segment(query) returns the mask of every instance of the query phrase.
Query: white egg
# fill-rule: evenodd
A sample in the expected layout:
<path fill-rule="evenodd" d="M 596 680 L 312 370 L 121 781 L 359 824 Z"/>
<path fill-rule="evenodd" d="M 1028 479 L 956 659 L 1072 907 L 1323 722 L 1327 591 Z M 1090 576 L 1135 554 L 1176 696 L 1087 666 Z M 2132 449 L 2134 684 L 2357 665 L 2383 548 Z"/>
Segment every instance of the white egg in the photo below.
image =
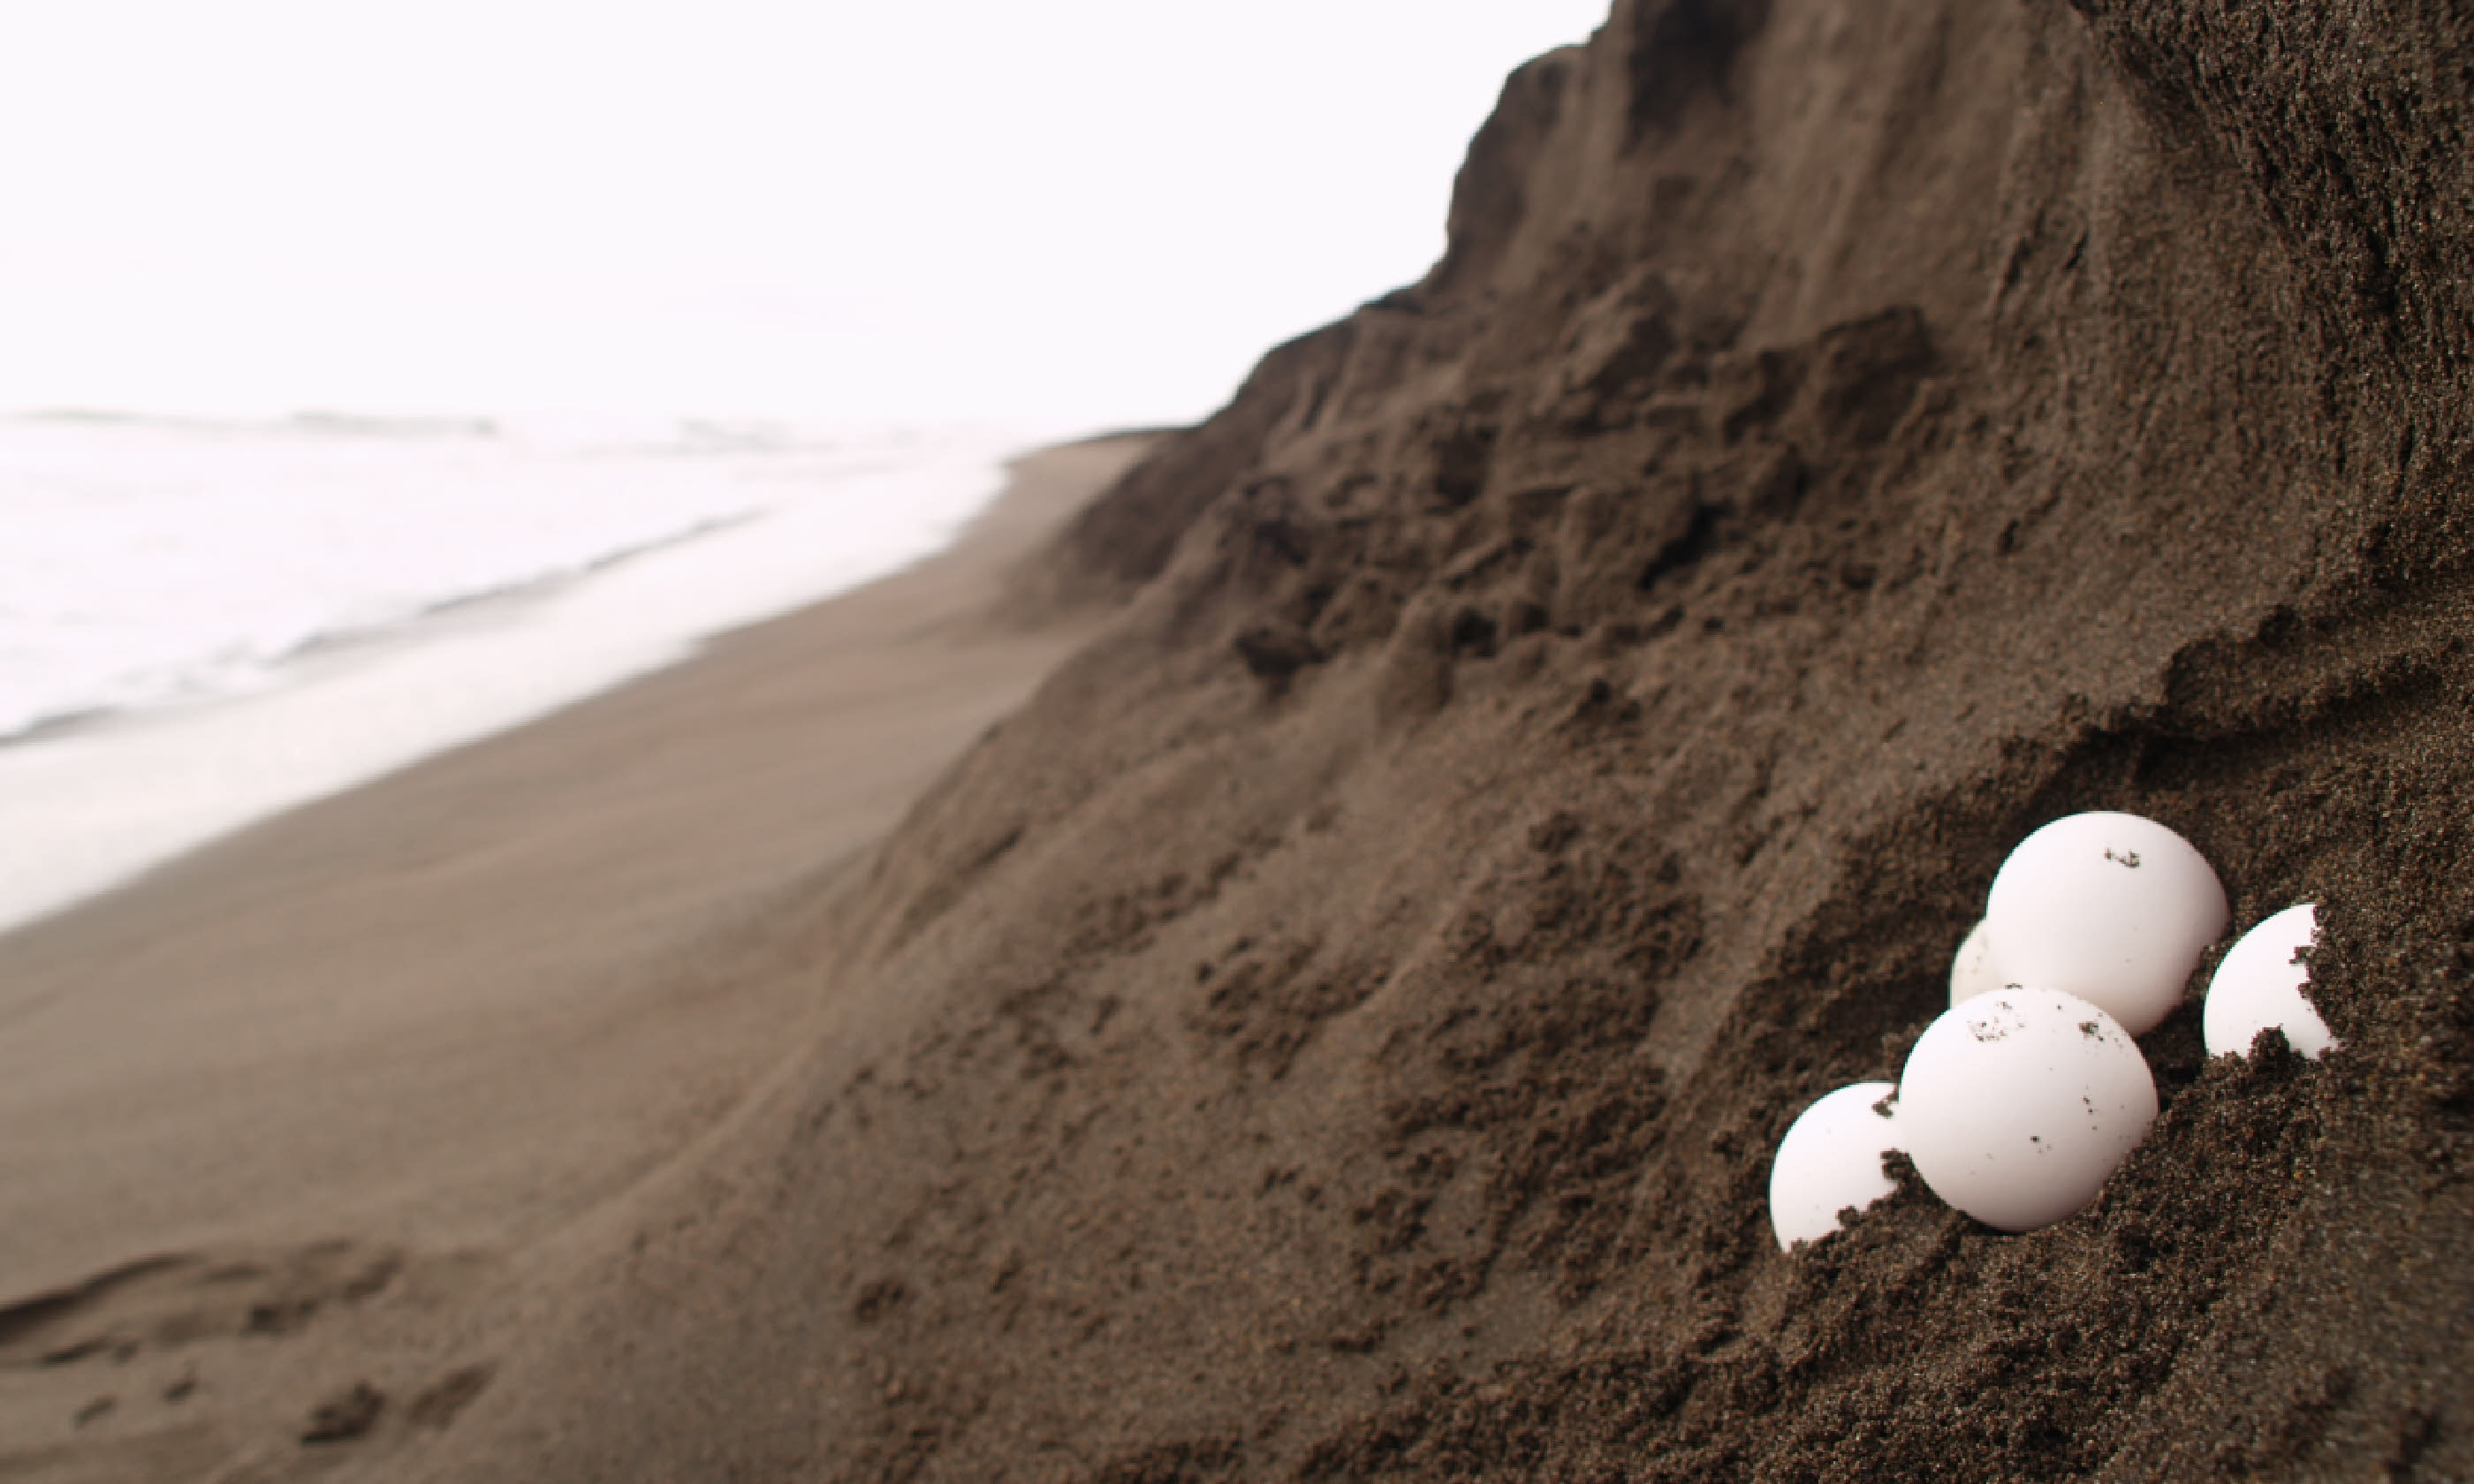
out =
<path fill-rule="evenodd" d="M 1769 1192 L 1773 1227 L 1782 1250 L 1798 1240 L 1814 1241 L 1838 1229 L 1838 1212 L 1846 1207 L 1864 1208 L 1895 1191 L 1896 1185 L 1883 1171 L 1881 1156 L 1894 1148 L 1896 1117 L 1878 1107 L 1897 1090 L 1893 1083 L 1872 1082 L 1844 1087 L 1822 1097 L 1799 1115 L 1782 1141 L 1774 1161 Z"/>
<path fill-rule="evenodd" d="M 2248 1054 L 2258 1034 L 2270 1026 L 2279 1027 L 2295 1051 L 2316 1060 L 2338 1043 L 2302 991 L 2309 978 L 2309 967 L 2297 961 L 2300 951 L 2315 944 L 2316 933 L 2315 906 L 2306 903 L 2274 914 L 2246 932 L 2224 956 L 2212 978 L 2202 1017 L 2203 1039 L 2209 1055 Z"/>
<path fill-rule="evenodd" d="M 1953 964 L 1949 980 L 1950 1003 L 1954 1006 L 1970 998 L 2006 987 L 2000 966 L 1994 961 L 1985 922 L 1980 920 L 1963 939 Z"/>
<path fill-rule="evenodd" d="M 1898 1111 L 1901 1139 L 1921 1177 L 1941 1199 L 1992 1227 L 2025 1232 L 2051 1224 L 2083 1209 L 2121 1161 L 2143 1138 L 2159 1110 L 2152 1076 L 2135 1042 L 2104 1010 L 2083 998 L 2050 990 L 2013 987 L 1975 998 L 1943 1014 L 1919 1039 L 1903 1071 Z"/>
<path fill-rule="evenodd" d="M 2074 994 L 2099 1006 L 2135 1037 L 2154 1028 L 2174 1008 L 2204 949 L 2223 935 L 2231 916 L 2217 874 L 2195 847 L 2165 826 L 2128 813 L 2098 812 L 2071 816 L 2049 823 L 2023 841 L 1996 874 L 1985 916 L 1991 954 L 2011 982 Z"/>

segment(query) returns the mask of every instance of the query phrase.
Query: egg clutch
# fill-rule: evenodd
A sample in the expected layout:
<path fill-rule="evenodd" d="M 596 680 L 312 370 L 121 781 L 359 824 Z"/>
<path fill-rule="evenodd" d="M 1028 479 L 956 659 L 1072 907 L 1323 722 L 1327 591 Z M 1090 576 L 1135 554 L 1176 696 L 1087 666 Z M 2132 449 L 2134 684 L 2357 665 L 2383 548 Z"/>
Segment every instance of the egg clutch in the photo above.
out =
<path fill-rule="evenodd" d="M 1836 1231 L 1842 1209 L 1865 1207 L 1895 1189 L 1880 1161 L 1887 1152 L 1904 1152 L 1928 1188 L 1952 1206 L 1997 1229 L 2025 1233 L 2080 1211 L 2153 1124 L 2159 1106 L 2152 1075 L 2134 1040 L 2165 1020 L 2203 954 L 2230 926 L 2229 903 L 2217 874 L 2197 850 L 2168 826 L 2132 814 L 2096 811 L 2053 820 L 2025 838 L 1996 873 L 1982 919 L 1959 945 L 1950 975 L 1951 1006 L 1916 1041 L 1897 1084 L 1860 1083 L 1826 1094 L 1796 1118 L 1775 1155 L 1769 1191 L 1773 1229 L 1783 1249 Z M 2336 1044 L 2303 992 L 2310 973 L 2300 955 L 2316 940 L 2316 909 L 2305 903 L 2275 914 L 2246 932 L 2217 967 L 2203 1010 L 2202 1036 L 2210 1055 L 2247 1054 L 2259 1033 L 2276 1027 L 2298 1052 L 2316 1059 Z"/>

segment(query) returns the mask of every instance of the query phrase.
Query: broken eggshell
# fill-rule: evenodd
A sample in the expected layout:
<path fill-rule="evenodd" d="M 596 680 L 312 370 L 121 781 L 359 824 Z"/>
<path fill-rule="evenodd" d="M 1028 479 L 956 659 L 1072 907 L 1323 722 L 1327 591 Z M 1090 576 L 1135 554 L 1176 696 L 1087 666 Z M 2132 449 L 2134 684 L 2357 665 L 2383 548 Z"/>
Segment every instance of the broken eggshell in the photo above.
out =
<path fill-rule="evenodd" d="M 1883 1171 L 1882 1156 L 1895 1148 L 1897 1117 L 1880 1106 L 1897 1091 L 1893 1083 L 1870 1082 L 1842 1087 L 1819 1099 L 1799 1115 L 1783 1139 L 1774 1160 L 1768 1193 L 1773 1228 L 1782 1250 L 1799 1240 L 1815 1241 L 1839 1228 L 1838 1212 L 1851 1206 L 1859 1209 L 1894 1192 L 1896 1185 Z"/>
<path fill-rule="evenodd" d="M 1901 1142 L 1924 1182 L 1945 1202 L 1992 1227 L 2014 1232 L 2031 1231 L 2060 1221 L 2088 1206 L 2107 1177 L 2144 1137 L 2159 1111 L 2153 1079 L 2142 1053 L 2122 1026 L 2097 1004 L 2061 992 L 2013 986 L 1947 1010 L 1925 1031 L 1908 1057 L 1900 1085 L 1898 1120 Z"/>

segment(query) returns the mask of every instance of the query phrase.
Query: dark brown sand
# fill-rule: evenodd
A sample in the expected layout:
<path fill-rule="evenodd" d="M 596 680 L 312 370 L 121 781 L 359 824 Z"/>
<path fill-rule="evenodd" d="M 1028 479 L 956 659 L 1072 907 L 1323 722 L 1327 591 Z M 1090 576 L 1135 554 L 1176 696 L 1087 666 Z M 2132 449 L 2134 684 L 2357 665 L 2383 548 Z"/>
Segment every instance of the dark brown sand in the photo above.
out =
<path fill-rule="evenodd" d="M 0 1479 L 184 1480 L 278 1476 L 404 1434 L 424 1435 L 487 1387 L 495 1352 L 479 1341 L 539 1280 L 535 1255 L 685 1157 L 831 1012 L 816 902 L 966 745 L 1020 700 L 1089 626 L 995 627 L 985 617 L 1001 573 L 1139 452 L 1137 438 L 1068 446 L 1023 461 L 1007 494 L 948 552 L 860 592 L 719 639 L 699 658 L 530 726 L 264 825 L 59 919 L 0 940 Z"/>
<path fill-rule="evenodd" d="M 264 1464 L 397 1480 L 1895 1480 L 2474 1477 L 2474 534 L 2465 514 L 2474 461 L 2474 16 L 2450 0 L 1621 0 L 1595 40 L 1516 73 L 1460 177 L 1447 254 L 1426 280 L 1271 354 L 1225 412 L 1152 452 L 1008 585 L 1013 614 L 1104 613 L 1105 627 L 845 874 L 813 863 L 705 898 L 700 937 L 606 928 L 518 963 L 542 980 L 714 1001 L 772 1044 L 716 1062 L 755 1090 L 498 1268 L 420 1361 L 303 1374 L 289 1414 L 325 1438 Z M 1844 1082 L 1895 1076 L 2002 854 L 2046 819 L 2091 806 L 2151 814 L 2208 852 L 2244 925 L 2299 899 L 2322 904 L 2316 994 L 2345 1049 L 2325 1063 L 2203 1058 L 2193 1001 L 2146 1041 L 2166 1111 L 2090 1210 L 2039 1233 L 1991 1233 L 1909 1186 L 1814 1248 L 1778 1252 L 1761 1200 L 1771 1151 L 1804 1104 Z M 582 737 L 475 754 L 544 831 L 593 826 L 561 794 L 599 763 Z M 48 1426 L 108 1390 L 129 1438 L 150 1352 L 64 1363 Z M 628 1107 L 666 1108 L 678 1015 L 647 1045 L 544 1025 L 627 1068 Z M 559 898 L 532 874 L 427 921 L 423 952 Z M 379 1296 L 455 1291 L 451 1259 L 488 1235 L 415 1241 Z M 270 960 L 366 951 L 385 935 L 320 915 Z M 704 709 L 748 705 L 799 667 L 712 673 Z M 272 857 L 211 889 L 255 897 L 326 874 Z M 708 802 L 807 832 L 757 778 Z M 595 841 L 658 874 L 667 842 L 615 826 Z"/>
<path fill-rule="evenodd" d="M 392 1476 L 504 1480 L 2464 1478 L 2474 1474 L 2473 964 L 2474 545 L 2464 513 L 2474 451 L 2474 153 L 2465 137 L 2474 17 L 2443 1 L 1623 0 L 1595 42 L 1516 74 L 1461 177 L 1448 254 L 1426 281 L 1271 355 L 1228 411 L 1157 453 L 1076 522 L 1019 601 L 1123 603 L 1113 626 L 943 781 L 831 910 L 840 1018 L 710 1155 L 603 1234 L 464 1421 Z M 2319 1001 L 2347 1049 L 2323 1065 L 2203 1061 L 2190 1006 L 2147 1040 L 2167 1110 L 2091 1210 L 2040 1233 L 1992 1233 L 1913 1189 L 1811 1251 L 1777 1252 L 1761 1200 L 1771 1150 L 1802 1105 L 1840 1083 L 1895 1076 L 2001 855 L 2030 827 L 2088 806 L 2143 811 L 2184 830 L 2220 867 L 2243 924 L 2301 898 L 2323 904 Z"/>

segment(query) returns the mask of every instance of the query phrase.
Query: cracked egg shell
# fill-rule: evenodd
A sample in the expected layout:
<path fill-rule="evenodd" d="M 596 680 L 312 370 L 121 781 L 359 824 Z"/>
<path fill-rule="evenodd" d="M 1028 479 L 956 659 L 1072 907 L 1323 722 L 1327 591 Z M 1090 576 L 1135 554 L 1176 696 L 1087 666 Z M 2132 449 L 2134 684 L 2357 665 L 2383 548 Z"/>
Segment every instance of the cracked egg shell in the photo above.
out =
<path fill-rule="evenodd" d="M 1942 1200 L 1989 1226 L 2019 1233 L 2051 1225 L 2087 1207 L 2109 1175 L 2144 1137 L 2159 1111 L 2153 1079 L 2146 1061 L 2124 1029 L 2098 1004 L 2059 991 L 2013 987 L 1968 1000 L 1940 1016 L 1915 1043 L 1901 1079 L 1898 1118 L 1904 1147 L 1921 1178 Z"/>

